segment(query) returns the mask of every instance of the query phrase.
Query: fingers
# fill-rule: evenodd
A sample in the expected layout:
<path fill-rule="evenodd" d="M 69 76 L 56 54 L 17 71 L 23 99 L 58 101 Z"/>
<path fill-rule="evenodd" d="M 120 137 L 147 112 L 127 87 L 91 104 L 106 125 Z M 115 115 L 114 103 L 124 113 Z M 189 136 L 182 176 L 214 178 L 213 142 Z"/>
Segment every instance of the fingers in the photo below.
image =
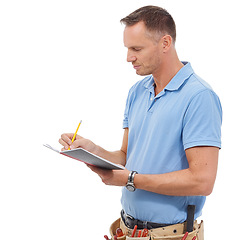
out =
<path fill-rule="evenodd" d="M 63 146 L 63 150 L 79 148 L 80 147 L 87 150 L 92 152 L 95 146 L 95 144 L 89 140 L 82 137 L 78 135 L 76 135 L 76 137 L 74 141 L 72 143 L 72 139 L 74 135 L 73 133 L 64 133 L 66 134 L 62 134 L 60 140 L 59 138 L 59 143 Z"/>
<path fill-rule="evenodd" d="M 62 134 L 60 140 L 59 138 L 59 143 L 63 146 L 62 151 L 68 150 L 70 147 L 71 151 L 72 149 L 81 148 L 82 148 L 92 153 L 96 153 L 98 148 L 98 146 L 93 143 L 93 142 L 78 135 L 76 135 L 76 137 L 74 141 L 72 143 L 72 139 L 74 135 L 73 133 L 64 133 L 66 134 Z"/>
<path fill-rule="evenodd" d="M 85 150 L 85 144 L 84 139 L 80 139 L 82 140 L 79 139 L 77 140 L 76 140 L 72 143 L 71 141 L 70 148 L 70 149 L 74 149 L 80 147 L 84 148 Z"/>
<path fill-rule="evenodd" d="M 120 186 L 124 186 L 126 185 L 128 180 L 128 176 L 130 171 L 126 169 L 122 170 L 113 170 L 103 169 L 95 166 L 89 165 L 87 164 L 88 167 L 99 176 L 104 184 L 109 185 Z"/>
<path fill-rule="evenodd" d="M 72 144 L 72 140 L 71 140 L 74 134 L 72 133 L 64 133 L 66 134 L 62 134 L 60 140 L 59 138 L 59 143 L 63 146 L 63 150 L 67 150 L 70 146 Z"/>
<path fill-rule="evenodd" d="M 103 183 L 108 184 L 107 181 L 107 179 L 111 178 L 112 174 L 112 170 L 103 169 L 89 164 L 86 164 L 90 169 L 100 177 Z"/>
<path fill-rule="evenodd" d="M 87 164 L 86 164 L 92 171 L 98 174 L 100 173 L 100 174 L 104 172 L 105 171 L 112 171 L 110 170 L 105 170 L 99 167 L 93 166 L 95 165 Z"/>

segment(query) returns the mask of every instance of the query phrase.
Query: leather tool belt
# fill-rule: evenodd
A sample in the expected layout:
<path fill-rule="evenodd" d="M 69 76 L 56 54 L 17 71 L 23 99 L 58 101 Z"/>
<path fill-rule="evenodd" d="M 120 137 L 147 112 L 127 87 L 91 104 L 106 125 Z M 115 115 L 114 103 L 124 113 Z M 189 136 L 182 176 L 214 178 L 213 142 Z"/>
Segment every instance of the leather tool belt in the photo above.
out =
<path fill-rule="evenodd" d="M 125 235 L 116 239 L 121 240 L 181 240 L 186 232 L 187 226 L 187 222 L 171 225 L 167 225 L 163 226 L 163 224 L 154 223 L 150 222 L 143 222 L 135 219 L 130 216 L 125 216 L 126 214 L 122 211 L 121 217 L 111 224 L 110 229 L 110 234 L 113 240 L 116 233 L 116 229 L 120 227 Z M 197 240 L 204 240 L 204 222 L 202 221 L 199 223 L 195 220 L 193 224 L 193 231 L 188 234 L 186 240 L 192 240 L 195 235 Z M 132 237 L 133 228 L 128 226 L 134 224 L 138 226 L 136 233 L 136 236 L 139 231 L 147 227 L 149 230 L 147 237 Z M 130 220 L 126 221 L 124 220 L 130 218 Z"/>

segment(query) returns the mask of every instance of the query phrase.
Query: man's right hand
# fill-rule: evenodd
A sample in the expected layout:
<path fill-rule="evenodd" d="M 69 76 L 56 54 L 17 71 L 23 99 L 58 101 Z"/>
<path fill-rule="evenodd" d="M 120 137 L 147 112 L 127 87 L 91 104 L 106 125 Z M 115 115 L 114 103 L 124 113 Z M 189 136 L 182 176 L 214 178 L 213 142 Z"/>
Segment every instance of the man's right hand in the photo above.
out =
<path fill-rule="evenodd" d="M 76 137 L 73 143 L 72 144 L 72 139 L 74 135 L 73 133 L 66 133 L 62 134 L 60 140 L 59 138 L 59 143 L 63 146 L 62 151 L 68 150 L 68 148 L 73 149 L 78 148 L 82 148 L 94 154 L 110 161 L 117 164 L 121 164 L 121 165 L 125 166 L 126 162 L 127 149 L 128 139 L 128 128 L 126 128 L 124 132 L 123 141 L 121 149 L 117 151 L 108 151 L 99 146 L 95 144 L 90 140 L 84 138 L 78 135 L 76 135 Z"/>
<path fill-rule="evenodd" d="M 96 147 L 97 147 L 93 142 L 78 135 L 76 135 L 76 137 L 73 143 L 72 144 L 72 139 L 74 135 L 74 133 L 64 133 L 63 135 L 62 133 L 60 140 L 59 138 L 59 143 L 64 147 L 60 150 L 64 151 L 69 149 L 70 146 L 70 149 L 81 148 L 82 148 L 92 153 L 95 153 Z"/>

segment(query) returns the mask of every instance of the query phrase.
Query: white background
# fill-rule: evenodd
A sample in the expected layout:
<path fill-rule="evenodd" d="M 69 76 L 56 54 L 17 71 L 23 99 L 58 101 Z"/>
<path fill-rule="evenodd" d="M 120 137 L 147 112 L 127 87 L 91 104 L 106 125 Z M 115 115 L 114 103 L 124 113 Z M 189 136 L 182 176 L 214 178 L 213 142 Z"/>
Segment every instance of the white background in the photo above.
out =
<path fill-rule="evenodd" d="M 0 189 L 0 240 L 24 239 L 29 240 L 59 240 L 104 239 L 103 235 L 108 233 L 110 223 L 119 217 L 121 188 L 106 186 L 84 164 L 54 153 L 41 145 L 46 142 L 60 149 L 58 141 L 61 133 L 75 131 L 79 121 L 83 121 L 78 133 L 109 150 L 116 150 L 120 148 L 123 133 L 122 126 L 123 113 L 128 90 L 136 81 L 141 79 L 126 60 L 126 50 L 123 45 L 122 38 L 123 27 L 119 20 L 141 6 L 152 4 L 166 8 L 174 18 L 177 26 L 177 40 L 176 47 L 181 60 L 190 61 L 196 73 L 208 82 L 220 97 L 223 109 L 222 148 L 220 152 L 218 175 L 213 193 L 207 198 L 202 217 L 205 221 L 205 239 L 248 239 L 251 234 L 251 146 L 252 122 L 251 105 L 252 101 L 250 65 L 251 51 L 251 6 L 249 1 L 219 1 L 174 0 L 160 1 L 138 0 L 120 1 L 116 0 L 102 1 L 59 0 L 27 1 L 1 0 L 0 5 L 0 84 L 1 117 L 0 132 L 1 136 Z"/>

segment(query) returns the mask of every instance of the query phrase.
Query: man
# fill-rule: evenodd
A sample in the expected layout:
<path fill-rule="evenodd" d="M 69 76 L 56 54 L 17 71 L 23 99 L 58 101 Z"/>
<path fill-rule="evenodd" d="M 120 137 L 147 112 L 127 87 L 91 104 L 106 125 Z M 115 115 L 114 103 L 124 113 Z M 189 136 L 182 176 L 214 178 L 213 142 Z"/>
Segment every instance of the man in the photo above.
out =
<path fill-rule="evenodd" d="M 221 129 L 222 113 L 220 101 L 209 85 L 194 73 L 190 63 L 180 62 L 175 49 L 176 31 L 175 24 L 170 14 L 164 9 L 153 6 L 147 6 L 137 10 L 120 21 L 125 24 L 124 37 L 124 45 L 128 49 L 127 61 L 131 62 L 138 75 L 147 76 L 143 80 L 138 82 L 130 89 L 126 105 L 123 123 L 124 135 L 121 150 L 114 152 L 109 152 L 87 139 L 77 136 L 76 140 L 72 143 L 73 134 L 63 134 L 59 141 L 65 149 L 81 147 L 111 161 L 125 166 L 125 170 L 106 170 L 95 167 L 89 167 L 99 175 L 105 184 L 125 187 L 122 191 L 122 219 L 127 228 L 132 229 L 131 219 L 137 219 L 139 224 L 153 229 L 186 222 L 187 216 L 187 205 L 195 205 L 195 219 L 200 215 L 207 195 L 211 194 L 214 184 L 217 170 L 218 154 L 221 144 Z"/>

